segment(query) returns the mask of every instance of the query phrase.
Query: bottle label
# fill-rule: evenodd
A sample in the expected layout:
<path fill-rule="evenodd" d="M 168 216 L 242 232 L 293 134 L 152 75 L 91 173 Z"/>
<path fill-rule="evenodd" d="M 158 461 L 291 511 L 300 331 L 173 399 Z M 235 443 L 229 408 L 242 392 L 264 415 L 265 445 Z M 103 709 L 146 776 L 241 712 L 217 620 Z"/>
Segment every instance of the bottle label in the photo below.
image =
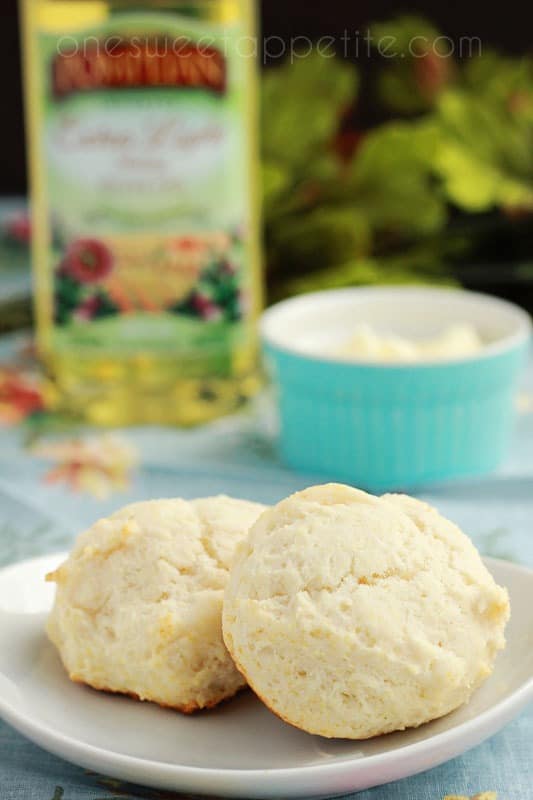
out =
<path fill-rule="evenodd" d="M 155 348 L 174 353 L 181 351 L 193 354 L 203 347 L 229 349 L 246 328 L 252 283 L 249 151 L 247 116 L 248 68 L 239 48 L 246 33 L 240 21 L 217 24 L 172 12 L 115 13 L 66 34 L 46 25 L 38 32 L 44 114 L 40 145 L 45 166 L 44 187 L 48 210 L 49 250 L 48 268 L 53 272 L 54 307 L 53 346 L 60 349 L 87 349 L 129 353 Z"/>

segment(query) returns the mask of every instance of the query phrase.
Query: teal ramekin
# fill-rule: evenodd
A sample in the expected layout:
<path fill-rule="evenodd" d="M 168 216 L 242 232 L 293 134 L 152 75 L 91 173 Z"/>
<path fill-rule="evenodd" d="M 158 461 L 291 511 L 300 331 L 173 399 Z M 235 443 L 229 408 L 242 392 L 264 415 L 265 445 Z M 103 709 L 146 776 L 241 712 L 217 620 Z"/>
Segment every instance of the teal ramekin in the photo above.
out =
<path fill-rule="evenodd" d="M 530 317 L 518 307 L 495 297 L 455 289 L 415 287 L 366 287 L 318 292 L 286 300 L 268 309 L 261 318 L 261 335 L 266 365 L 277 393 L 280 422 L 280 449 L 283 460 L 292 468 L 322 478 L 350 483 L 374 491 L 412 488 L 436 481 L 490 472 L 501 462 L 513 423 L 517 380 L 526 356 L 531 332 Z M 348 360 L 327 354 L 334 344 L 347 340 L 355 325 L 362 322 L 409 337 L 432 336 L 455 322 L 468 322 L 475 326 L 486 344 L 478 354 L 459 359 L 398 364 Z"/>

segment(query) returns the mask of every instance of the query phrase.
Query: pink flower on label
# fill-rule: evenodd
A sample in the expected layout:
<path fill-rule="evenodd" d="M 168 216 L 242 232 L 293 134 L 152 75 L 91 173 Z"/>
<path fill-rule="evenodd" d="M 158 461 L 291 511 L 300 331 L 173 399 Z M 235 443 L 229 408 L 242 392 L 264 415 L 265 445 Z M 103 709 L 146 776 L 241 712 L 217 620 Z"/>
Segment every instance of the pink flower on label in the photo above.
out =
<path fill-rule="evenodd" d="M 191 303 L 194 308 L 199 314 L 203 318 L 207 320 L 215 320 L 220 318 L 222 314 L 221 308 L 206 296 L 198 292 L 194 294 Z"/>
<path fill-rule="evenodd" d="M 98 309 L 100 303 L 99 298 L 95 296 L 87 297 L 78 307 L 72 316 L 79 321 L 90 321 L 95 315 Z"/>
<path fill-rule="evenodd" d="M 82 238 L 69 243 L 61 269 L 64 272 L 82 283 L 93 283 L 101 280 L 109 274 L 113 267 L 113 254 L 106 244 L 96 239 Z"/>

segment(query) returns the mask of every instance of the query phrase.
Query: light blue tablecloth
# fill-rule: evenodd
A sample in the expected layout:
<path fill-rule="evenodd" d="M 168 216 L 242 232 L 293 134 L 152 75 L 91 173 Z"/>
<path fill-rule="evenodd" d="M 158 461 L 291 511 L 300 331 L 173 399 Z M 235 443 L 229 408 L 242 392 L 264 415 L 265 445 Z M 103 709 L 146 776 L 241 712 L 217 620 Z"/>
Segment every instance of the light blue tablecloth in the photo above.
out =
<path fill-rule="evenodd" d="M 69 547 L 76 533 L 96 518 L 131 500 L 161 496 L 197 496 L 222 492 L 270 503 L 312 482 L 312 478 L 292 474 L 278 462 L 272 431 L 270 404 L 265 397 L 246 412 L 197 430 L 130 429 L 123 434 L 140 452 L 140 466 L 128 488 L 103 499 L 72 491 L 64 483 L 46 484 L 43 479 L 47 464 L 23 448 L 24 430 L 21 426 L 0 428 L 0 565 Z M 418 493 L 456 521 L 469 533 L 483 553 L 533 565 L 533 411 L 522 411 L 510 455 L 497 476 L 436 487 Z M 427 773 L 358 794 L 358 800 L 440 800 L 446 794 L 472 794 L 484 790 L 498 790 L 501 800 L 528 800 L 533 797 L 533 709 L 529 709 L 497 736 L 463 756 Z M 52 756 L 32 744 L 0 722 L 0 799 L 10 800 L 112 800 L 140 798 L 158 800 L 174 798 L 178 795 L 128 786 L 89 773 Z M 526 390 L 533 385 L 533 366 L 527 375 Z M 531 394 L 522 405 L 531 405 Z"/>

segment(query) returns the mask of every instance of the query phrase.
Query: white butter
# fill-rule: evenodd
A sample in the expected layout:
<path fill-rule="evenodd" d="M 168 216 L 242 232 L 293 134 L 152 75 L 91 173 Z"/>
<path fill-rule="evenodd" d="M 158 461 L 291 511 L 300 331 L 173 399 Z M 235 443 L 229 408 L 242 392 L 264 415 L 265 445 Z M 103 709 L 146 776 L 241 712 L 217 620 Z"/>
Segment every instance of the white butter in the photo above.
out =
<path fill-rule="evenodd" d="M 431 360 L 443 360 L 463 357 L 477 353 L 483 346 L 483 341 L 475 328 L 467 323 L 457 323 L 449 326 L 435 337 L 417 340 L 408 339 L 392 334 L 378 332 L 368 324 L 362 322 L 354 330 L 350 338 L 335 350 L 335 355 L 348 359 L 387 362 L 413 362 Z"/>

